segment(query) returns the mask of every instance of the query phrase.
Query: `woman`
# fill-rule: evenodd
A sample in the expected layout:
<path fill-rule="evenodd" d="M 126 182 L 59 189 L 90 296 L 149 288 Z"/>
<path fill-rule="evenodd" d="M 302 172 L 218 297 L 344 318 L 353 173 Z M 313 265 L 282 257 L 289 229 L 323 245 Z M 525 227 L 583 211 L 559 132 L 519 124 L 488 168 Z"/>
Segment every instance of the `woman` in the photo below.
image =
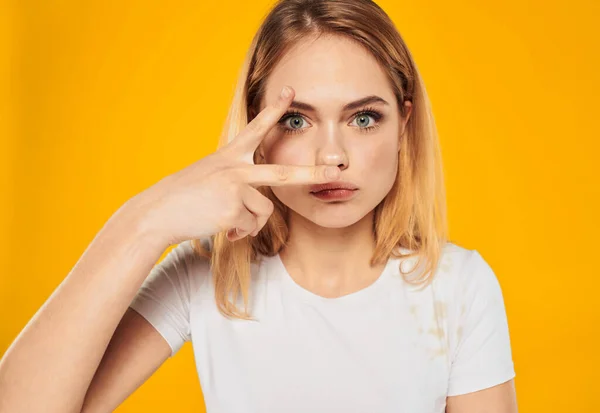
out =
<path fill-rule="evenodd" d="M 112 411 L 188 340 L 192 341 L 207 412 L 451 412 L 516 412 L 513 365 L 502 292 L 492 269 L 476 250 L 468 250 L 448 241 L 440 150 L 425 88 L 408 49 L 389 18 L 375 3 L 365 0 L 282 0 L 270 11 L 251 44 L 218 151 L 131 198 L 105 225 L 66 279 L 14 342 L 0 364 L 1 411 Z M 178 244 L 163 261 L 152 268 L 166 247 Z"/>

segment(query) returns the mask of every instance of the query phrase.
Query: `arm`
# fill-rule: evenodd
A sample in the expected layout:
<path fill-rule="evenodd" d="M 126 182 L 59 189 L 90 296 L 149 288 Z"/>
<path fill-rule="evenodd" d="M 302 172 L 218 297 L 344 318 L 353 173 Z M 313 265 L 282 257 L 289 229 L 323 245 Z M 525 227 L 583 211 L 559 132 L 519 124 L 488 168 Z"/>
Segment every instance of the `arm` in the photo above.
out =
<path fill-rule="evenodd" d="M 163 338 L 149 322 L 134 310 L 129 308 L 119 324 L 110 342 L 88 389 L 85 398 L 81 411 L 82 413 L 111 412 L 118 406 L 153 374 L 171 354 L 171 348 Z"/>
<path fill-rule="evenodd" d="M 0 413 L 21 411 L 36 412 L 80 412 L 85 399 L 92 403 L 99 391 L 106 391 L 116 398 L 123 398 L 126 391 L 131 391 L 156 369 L 169 353 L 168 345 L 146 322 L 126 311 L 140 286 L 167 246 L 149 234 L 139 211 L 129 203 L 114 214 L 97 235 L 71 271 L 23 329 L 0 361 Z M 121 390 L 107 387 L 106 379 L 112 376 L 127 379 L 127 384 L 120 383 Z M 120 370 L 123 366 L 116 361 L 129 358 L 124 367 L 127 371 Z M 108 346 L 108 350 L 100 370 L 98 368 Z M 89 385 L 93 384 L 90 394 L 86 397 Z"/>
<path fill-rule="evenodd" d="M 447 398 L 446 413 L 518 413 L 515 389 L 514 384 L 514 378 L 504 383 L 489 388 L 474 392 L 461 395 L 453 396 Z"/>

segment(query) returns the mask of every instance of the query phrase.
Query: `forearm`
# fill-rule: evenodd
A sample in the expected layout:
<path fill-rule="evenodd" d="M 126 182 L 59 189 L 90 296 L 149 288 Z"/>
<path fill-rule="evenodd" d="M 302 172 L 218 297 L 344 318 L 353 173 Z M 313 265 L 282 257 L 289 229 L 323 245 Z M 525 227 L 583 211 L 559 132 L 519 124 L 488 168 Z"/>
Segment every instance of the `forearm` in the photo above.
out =
<path fill-rule="evenodd" d="M 0 413 L 21 411 L 34 412 L 75 412 L 79 410 L 91 381 L 118 323 L 144 280 L 167 246 L 151 236 L 145 229 L 145 223 L 135 216 L 137 210 L 122 208 L 110 219 L 96 236 L 71 271 L 29 322 L 9 348 L 0 363 Z"/>

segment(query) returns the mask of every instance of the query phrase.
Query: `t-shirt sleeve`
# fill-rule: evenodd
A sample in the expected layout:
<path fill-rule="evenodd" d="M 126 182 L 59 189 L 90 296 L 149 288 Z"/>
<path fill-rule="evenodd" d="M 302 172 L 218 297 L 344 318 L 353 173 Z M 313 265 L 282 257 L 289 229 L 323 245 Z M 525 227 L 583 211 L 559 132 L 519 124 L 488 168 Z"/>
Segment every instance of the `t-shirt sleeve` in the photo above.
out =
<path fill-rule="evenodd" d="M 199 258 L 194 252 L 190 241 L 186 241 L 173 248 L 162 261 L 155 265 L 139 289 L 129 306 L 146 319 L 168 343 L 171 348 L 171 357 L 176 354 L 186 341 L 191 340 L 190 317 L 190 310 L 191 298 L 194 288 L 192 281 L 193 272 L 198 267 L 193 265 Z"/>
<path fill-rule="evenodd" d="M 507 319 L 502 291 L 498 279 L 490 266 L 476 250 L 472 250 L 471 255 L 462 272 L 457 290 L 457 305 L 456 342 L 454 348 L 449 381 L 448 396 L 464 394 L 488 388 L 505 382 L 515 377 Z"/>

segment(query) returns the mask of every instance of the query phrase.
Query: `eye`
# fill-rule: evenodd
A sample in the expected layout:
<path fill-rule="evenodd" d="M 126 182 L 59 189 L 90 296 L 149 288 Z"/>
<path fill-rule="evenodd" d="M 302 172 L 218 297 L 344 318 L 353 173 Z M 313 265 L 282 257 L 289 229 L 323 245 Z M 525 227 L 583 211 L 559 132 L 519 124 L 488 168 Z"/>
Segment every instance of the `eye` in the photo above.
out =
<path fill-rule="evenodd" d="M 303 125 L 308 123 L 299 112 L 289 112 L 284 115 L 278 123 L 280 124 L 283 129 L 285 133 L 299 133 L 303 132 L 303 130 L 308 128 L 302 128 Z"/>
<path fill-rule="evenodd" d="M 290 117 L 286 120 L 291 120 L 291 123 L 288 123 L 285 125 L 293 129 L 297 129 L 301 128 L 305 121 L 301 116 L 293 116 L 291 117 Z"/>
<path fill-rule="evenodd" d="M 382 115 L 378 112 L 371 110 L 364 110 L 364 111 L 357 113 L 354 118 L 356 122 L 356 126 L 362 129 L 367 129 L 375 126 L 376 123 L 381 119 Z"/>
<path fill-rule="evenodd" d="M 296 111 L 291 111 L 285 113 L 278 123 L 285 133 L 291 134 L 298 133 L 302 133 L 311 126 L 301 113 Z M 380 122 L 384 115 L 372 108 L 366 108 L 355 114 L 353 119 L 357 122 L 358 130 L 363 133 L 372 131 L 380 126 Z M 302 127 L 306 124 L 309 126 Z"/>
<path fill-rule="evenodd" d="M 360 132 L 367 132 L 379 127 L 379 121 L 382 119 L 383 115 L 377 111 L 373 109 L 366 109 L 356 114 L 355 115 L 354 120 L 355 120 Z M 354 123 L 350 124 L 354 126 Z"/>
<path fill-rule="evenodd" d="M 372 116 L 365 114 L 360 114 L 355 117 L 355 121 L 356 120 L 358 124 L 356 125 L 362 128 L 367 127 L 372 123 L 373 123 L 374 119 L 371 121 Z"/>

